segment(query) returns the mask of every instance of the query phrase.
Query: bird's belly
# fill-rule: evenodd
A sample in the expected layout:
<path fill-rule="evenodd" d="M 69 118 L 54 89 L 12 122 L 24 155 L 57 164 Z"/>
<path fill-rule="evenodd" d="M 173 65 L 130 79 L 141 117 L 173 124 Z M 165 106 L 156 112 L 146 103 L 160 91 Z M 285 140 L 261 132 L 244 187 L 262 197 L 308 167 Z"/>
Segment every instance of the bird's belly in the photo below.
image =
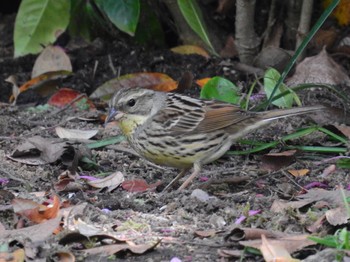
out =
<path fill-rule="evenodd" d="M 219 158 L 228 150 L 231 145 L 226 136 L 221 134 L 212 133 L 204 136 L 201 134 L 197 134 L 182 136 L 174 136 L 176 137 L 166 136 L 161 138 L 157 137 L 153 138 L 148 135 L 144 138 L 140 135 L 141 140 L 143 141 L 141 146 L 140 139 L 130 141 L 136 151 L 148 160 L 157 164 L 174 167 L 180 169 L 192 167 L 194 163 L 198 163 L 207 164 Z"/>

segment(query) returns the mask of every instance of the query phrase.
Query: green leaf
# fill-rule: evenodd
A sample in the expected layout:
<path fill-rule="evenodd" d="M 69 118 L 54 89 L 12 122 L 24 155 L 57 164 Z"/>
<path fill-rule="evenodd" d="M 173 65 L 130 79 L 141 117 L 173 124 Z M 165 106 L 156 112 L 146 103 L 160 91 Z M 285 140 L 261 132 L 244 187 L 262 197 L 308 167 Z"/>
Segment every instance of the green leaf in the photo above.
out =
<path fill-rule="evenodd" d="M 68 29 L 71 36 L 80 36 L 87 40 L 91 40 L 92 38 L 91 33 L 92 35 L 91 29 L 93 26 L 93 22 L 91 19 L 92 15 L 91 13 L 92 9 L 90 3 L 85 1 L 86 0 L 71 0 L 71 17 Z"/>
<path fill-rule="evenodd" d="M 101 11 L 105 13 L 110 20 L 117 28 L 126 33 L 132 36 L 134 36 L 139 18 L 140 10 L 140 4 L 139 0 L 95 0 L 96 5 L 100 8 Z"/>
<path fill-rule="evenodd" d="M 177 2 L 181 12 L 188 24 L 191 28 L 206 44 L 209 48 L 212 53 L 216 55 L 218 55 L 217 54 L 209 38 L 205 24 L 202 15 L 201 11 L 197 4 L 196 0 L 177 0 Z"/>
<path fill-rule="evenodd" d="M 110 145 L 117 144 L 121 142 L 126 140 L 126 138 L 124 136 L 120 135 L 119 136 L 111 137 L 107 139 L 102 140 L 87 144 L 87 146 L 88 148 L 93 149 L 102 147 Z"/>
<path fill-rule="evenodd" d="M 264 89 L 267 96 L 269 99 L 273 91 L 273 90 L 281 76 L 279 72 L 276 70 L 272 68 L 271 68 L 266 71 L 266 72 L 264 76 Z M 292 106 L 293 102 L 293 94 L 291 93 L 273 101 L 272 104 L 282 108 L 289 108 Z M 287 91 L 288 89 L 286 85 L 282 83 L 277 90 L 274 95 L 278 95 L 283 92 Z"/>
<path fill-rule="evenodd" d="M 235 85 L 230 81 L 224 78 L 220 77 L 216 76 L 218 77 L 214 77 L 207 82 L 203 87 L 200 94 L 200 98 L 205 99 L 213 99 L 226 102 L 233 104 L 238 104 L 240 99 L 238 87 Z"/>
<path fill-rule="evenodd" d="M 142 11 L 140 16 L 139 23 L 136 30 L 135 37 L 135 41 L 140 44 L 152 47 L 161 47 L 165 48 L 165 43 L 164 32 L 161 24 L 156 14 L 147 1 L 141 1 L 141 9 Z"/>
<path fill-rule="evenodd" d="M 14 39 L 15 57 L 21 56 L 32 53 L 33 54 L 39 53 L 43 49 L 42 45 L 46 45 L 54 42 L 60 34 L 64 32 L 68 26 L 70 15 L 70 1 L 64 0 L 25 0 L 21 2 L 16 18 L 14 32 Z"/>
<path fill-rule="evenodd" d="M 330 15 L 336 6 L 339 4 L 340 0 L 333 0 L 324 11 L 304 39 L 292 57 L 289 61 L 282 73 L 282 76 L 280 77 L 273 90 L 271 96 L 268 101 L 267 104 L 266 109 L 270 104 L 274 96 L 275 92 L 279 89 L 279 87 L 283 82 L 301 54 L 302 54 L 306 47 L 313 37 L 319 30 L 322 25 L 325 21 Z"/>
<path fill-rule="evenodd" d="M 309 236 L 308 238 L 313 241 L 319 244 L 321 244 L 330 247 L 336 248 L 338 244 L 335 236 L 333 236 L 329 235 L 322 238 L 317 237 L 313 236 Z"/>
<path fill-rule="evenodd" d="M 336 166 L 340 168 L 349 169 L 350 169 L 350 159 L 348 158 L 342 158 L 344 159 L 340 159 L 336 162 Z"/>

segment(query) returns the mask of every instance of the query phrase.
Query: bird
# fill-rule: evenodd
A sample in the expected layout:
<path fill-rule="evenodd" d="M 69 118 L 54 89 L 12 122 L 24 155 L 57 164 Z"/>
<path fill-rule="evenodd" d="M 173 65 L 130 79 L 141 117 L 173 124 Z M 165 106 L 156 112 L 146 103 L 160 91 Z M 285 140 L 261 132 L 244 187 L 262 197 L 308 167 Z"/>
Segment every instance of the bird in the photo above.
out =
<path fill-rule="evenodd" d="M 210 163 L 218 159 L 228 151 L 235 141 L 251 132 L 264 126 L 277 119 L 324 110 L 324 106 L 320 105 L 287 109 L 278 109 L 261 112 L 257 112 L 242 110 L 239 106 L 215 100 L 206 100 L 187 96 L 182 94 L 157 91 L 141 88 L 128 88 L 124 87 L 116 91 L 109 103 L 109 110 L 105 122 L 107 123 L 113 120 L 118 120 L 119 127 L 133 149 L 144 158 L 156 164 L 181 169 L 180 173 L 167 185 L 163 191 L 168 190 L 193 167 L 193 172 L 177 190 L 184 190 L 200 172 L 203 165 Z"/>

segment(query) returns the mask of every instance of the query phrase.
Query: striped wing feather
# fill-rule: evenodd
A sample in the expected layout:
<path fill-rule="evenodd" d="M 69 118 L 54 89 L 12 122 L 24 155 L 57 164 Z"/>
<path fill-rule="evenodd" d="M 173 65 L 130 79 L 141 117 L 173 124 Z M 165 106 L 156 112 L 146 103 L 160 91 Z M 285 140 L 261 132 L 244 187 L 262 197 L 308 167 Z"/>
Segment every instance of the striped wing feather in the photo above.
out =
<path fill-rule="evenodd" d="M 208 101 L 195 99 L 178 95 L 174 95 L 170 103 L 154 117 L 155 122 L 163 123 L 163 127 L 168 131 L 170 135 L 180 135 L 178 134 L 193 132 L 204 133 L 232 127 L 232 129 L 237 129 L 232 125 L 237 125 L 238 123 L 242 123 L 242 121 L 250 122 L 252 121 L 246 121 L 257 115 L 256 114 L 243 111 L 237 106 L 215 101 Z M 174 104 L 174 99 L 177 102 Z"/>

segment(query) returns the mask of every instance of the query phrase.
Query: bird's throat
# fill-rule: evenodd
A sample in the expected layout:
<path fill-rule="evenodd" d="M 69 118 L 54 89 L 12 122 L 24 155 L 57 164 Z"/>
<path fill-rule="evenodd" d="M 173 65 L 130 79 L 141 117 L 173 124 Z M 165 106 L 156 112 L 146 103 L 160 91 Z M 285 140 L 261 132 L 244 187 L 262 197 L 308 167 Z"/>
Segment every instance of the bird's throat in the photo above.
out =
<path fill-rule="evenodd" d="M 119 126 L 125 136 L 130 137 L 136 131 L 138 126 L 142 125 L 147 119 L 145 116 L 139 115 L 124 115 L 119 121 Z"/>

